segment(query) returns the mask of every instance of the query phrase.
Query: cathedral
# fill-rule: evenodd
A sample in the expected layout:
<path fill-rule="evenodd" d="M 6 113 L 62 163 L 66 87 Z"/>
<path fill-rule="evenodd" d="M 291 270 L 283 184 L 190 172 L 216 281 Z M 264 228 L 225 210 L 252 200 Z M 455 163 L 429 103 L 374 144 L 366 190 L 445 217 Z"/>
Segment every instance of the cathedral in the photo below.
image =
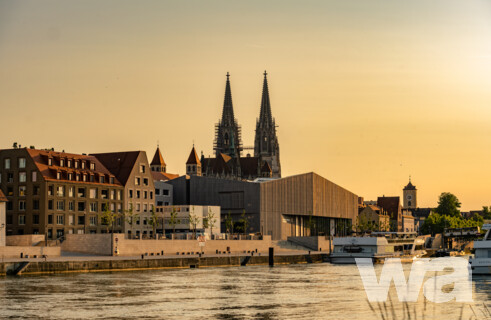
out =
<path fill-rule="evenodd" d="M 253 180 L 257 178 L 281 178 L 281 170 L 278 139 L 276 133 L 276 126 L 271 109 L 266 70 L 264 74 L 262 96 L 259 117 L 256 124 L 254 147 L 244 147 L 241 138 L 241 128 L 236 119 L 234 113 L 229 73 L 227 73 L 224 101 L 221 120 L 215 125 L 214 157 L 205 158 L 202 151 L 200 159 L 194 146 L 186 164 L 186 174 L 207 176 L 238 180 Z M 254 150 L 254 157 L 249 152 L 244 157 L 242 153 L 248 150 Z"/>

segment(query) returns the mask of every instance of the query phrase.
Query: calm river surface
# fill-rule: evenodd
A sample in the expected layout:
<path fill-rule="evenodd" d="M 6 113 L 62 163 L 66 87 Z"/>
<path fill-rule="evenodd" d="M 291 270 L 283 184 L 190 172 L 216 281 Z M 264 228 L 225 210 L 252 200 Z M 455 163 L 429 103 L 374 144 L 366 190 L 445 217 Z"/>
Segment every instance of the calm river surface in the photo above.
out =
<path fill-rule="evenodd" d="M 76 318 L 135 319 L 149 318 L 160 319 L 368 319 L 404 319 L 403 312 L 404 305 L 398 302 L 384 306 L 375 304 L 370 308 L 357 268 L 353 265 L 338 266 L 325 263 L 321 264 L 277 266 L 273 267 L 259 266 L 173 270 L 152 270 L 148 271 L 9 277 L 0 278 L 0 318 L 72 319 Z M 491 310 L 491 277 L 474 277 L 473 285 L 474 295 L 474 304 L 451 303 L 439 304 L 419 302 L 409 304 L 409 315 L 406 319 L 490 319 L 491 315 L 485 316 L 486 306 Z"/>

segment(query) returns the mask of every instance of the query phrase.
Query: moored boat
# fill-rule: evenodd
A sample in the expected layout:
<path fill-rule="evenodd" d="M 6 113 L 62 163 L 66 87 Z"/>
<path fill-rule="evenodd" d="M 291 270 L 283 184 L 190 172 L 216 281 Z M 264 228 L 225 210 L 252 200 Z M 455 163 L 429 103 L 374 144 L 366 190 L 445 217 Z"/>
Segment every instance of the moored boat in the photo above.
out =
<path fill-rule="evenodd" d="M 469 260 L 473 274 L 491 275 L 491 224 L 485 224 L 482 229 L 488 229 L 483 239 L 478 241 L 474 241 L 474 245 L 475 253 L 473 258 L 472 256 Z"/>

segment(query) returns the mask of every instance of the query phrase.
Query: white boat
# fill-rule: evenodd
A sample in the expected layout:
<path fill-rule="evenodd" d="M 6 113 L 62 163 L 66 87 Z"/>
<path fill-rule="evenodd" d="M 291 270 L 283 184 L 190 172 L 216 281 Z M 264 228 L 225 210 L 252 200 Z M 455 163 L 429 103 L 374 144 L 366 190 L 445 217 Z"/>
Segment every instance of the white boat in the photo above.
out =
<path fill-rule="evenodd" d="M 484 240 L 474 241 L 474 245 L 475 253 L 473 258 L 472 256 L 469 260 L 473 274 L 491 275 L 491 224 L 485 224 L 482 229 L 488 229 L 483 239 Z"/>
<path fill-rule="evenodd" d="M 356 258 L 361 258 L 382 259 L 393 257 L 419 257 L 425 254 L 424 247 L 424 239 L 416 238 L 415 234 L 388 232 L 371 233 L 371 236 L 349 237 L 335 237 L 333 240 L 333 251 L 330 256 L 330 262 L 336 264 L 354 264 Z"/>

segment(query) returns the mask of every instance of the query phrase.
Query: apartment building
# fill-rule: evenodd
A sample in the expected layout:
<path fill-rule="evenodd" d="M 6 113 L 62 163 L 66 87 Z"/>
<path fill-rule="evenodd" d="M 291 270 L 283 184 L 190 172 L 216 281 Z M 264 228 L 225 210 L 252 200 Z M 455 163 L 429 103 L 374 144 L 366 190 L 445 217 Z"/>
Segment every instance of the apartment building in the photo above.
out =
<path fill-rule="evenodd" d="M 95 157 L 54 151 L 23 148 L 0 150 L 0 188 L 8 199 L 6 211 L 6 235 L 36 234 L 46 234 L 48 239 L 57 239 L 66 234 L 77 233 L 102 233 L 111 230 L 118 232 L 123 231 L 123 219 L 120 215 L 110 226 L 102 216 L 107 207 L 114 214 L 122 214 L 123 208 L 123 186 L 113 174 Z"/>
<path fill-rule="evenodd" d="M 151 169 L 145 151 L 133 151 L 131 152 L 119 152 L 95 154 L 92 155 L 101 162 L 118 180 L 124 186 L 123 199 L 125 213 L 131 209 L 135 215 L 132 223 L 127 217 L 124 222 L 124 231 L 130 238 L 153 237 L 153 228 L 149 223 L 153 208 L 155 207 L 155 201 L 154 197 L 155 187 Z"/>

